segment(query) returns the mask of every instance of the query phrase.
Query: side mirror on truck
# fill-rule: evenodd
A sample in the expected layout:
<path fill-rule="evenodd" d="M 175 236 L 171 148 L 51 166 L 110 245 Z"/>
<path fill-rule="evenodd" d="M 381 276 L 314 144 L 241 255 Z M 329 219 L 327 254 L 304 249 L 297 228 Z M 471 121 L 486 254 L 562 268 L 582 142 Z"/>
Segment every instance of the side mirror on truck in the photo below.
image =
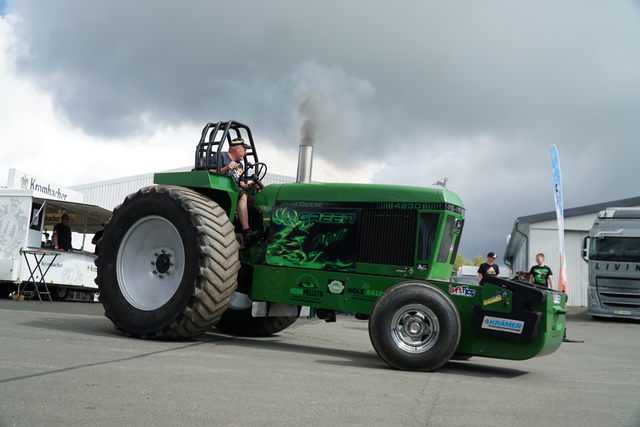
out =
<path fill-rule="evenodd" d="M 586 261 L 588 262 L 589 258 L 588 259 L 589 245 L 591 237 L 590 236 L 586 236 L 583 240 L 582 249 L 582 258 Z"/>

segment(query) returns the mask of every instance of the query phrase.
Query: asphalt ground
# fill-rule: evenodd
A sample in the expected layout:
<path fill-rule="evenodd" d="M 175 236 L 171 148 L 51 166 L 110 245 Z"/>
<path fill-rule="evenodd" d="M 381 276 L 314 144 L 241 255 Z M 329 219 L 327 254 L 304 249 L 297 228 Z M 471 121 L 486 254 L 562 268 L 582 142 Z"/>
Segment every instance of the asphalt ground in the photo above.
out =
<path fill-rule="evenodd" d="M 368 339 L 367 322 L 339 315 L 337 323 L 303 319 L 279 334 L 266 338 L 238 338 L 211 331 L 195 339 L 180 342 L 154 341 L 127 338 L 113 328 L 99 303 L 18 301 L 4 299 L 0 301 L 0 426 L 218 426 L 299 425 L 318 426 L 640 426 L 640 324 L 636 321 L 602 321 L 589 318 L 583 308 L 572 308 L 567 320 L 569 340 L 585 341 L 564 343 L 554 354 L 525 361 L 510 361 L 480 358 L 451 362 L 434 373 L 401 372 L 390 368 L 378 357 Z"/>

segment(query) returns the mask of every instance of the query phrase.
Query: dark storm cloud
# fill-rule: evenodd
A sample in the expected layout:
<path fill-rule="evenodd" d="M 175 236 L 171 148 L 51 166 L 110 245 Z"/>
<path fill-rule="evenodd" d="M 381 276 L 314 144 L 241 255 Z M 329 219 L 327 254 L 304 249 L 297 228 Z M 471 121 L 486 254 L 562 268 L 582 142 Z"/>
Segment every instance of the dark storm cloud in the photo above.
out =
<path fill-rule="evenodd" d="M 196 1 L 188 2 L 124 1 L 94 2 L 68 0 L 52 2 L 22 0 L 13 6 L 20 19 L 15 31 L 21 42 L 14 47 L 17 70 L 53 95 L 56 107 L 75 125 L 92 134 L 113 137 L 151 131 L 158 127 L 233 119 L 249 124 L 261 138 L 295 146 L 300 142 L 302 125 L 312 119 L 318 154 L 342 164 L 372 159 L 405 166 L 376 176 L 379 181 L 428 185 L 448 175 L 450 188 L 462 195 L 469 208 L 468 240 L 500 252 L 514 217 L 552 210 L 548 146 L 557 143 L 563 165 L 566 207 L 638 195 L 636 186 L 619 179 L 619 170 L 635 171 L 640 111 L 640 15 L 637 1 L 429 1 L 401 2 L 375 1 Z M 455 153 L 444 162 L 438 155 L 450 151 Z"/>
<path fill-rule="evenodd" d="M 20 56 L 20 69 L 33 74 L 54 93 L 62 108 L 76 122 L 95 133 L 114 134 L 135 130 L 144 115 L 166 122 L 182 120 L 199 122 L 215 113 L 231 112 L 246 115 L 264 116 L 268 106 L 293 108 L 288 77 L 300 64 L 312 59 L 328 67 L 338 64 L 349 74 L 371 82 L 378 95 L 378 109 L 415 128 L 417 122 L 436 132 L 465 134 L 490 131 L 511 134 L 535 124 L 544 127 L 565 127 L 562 120 L 550 120 L 551 113 L 604 120 L 598 108 L 588 108 L 591 103 L 620 106 L 620 95 L 630 94 L 626 82 L 638 72 L 637 64 L 620 64 L 634 54 L 638 30 L 626 30 L 626 37 L 612 39 L 611 33 L 640 23 L 632 4 L 605 19 L 600 18 L 611 6 L 600 2 L 469 2 L 414 2 L 392 6 L 385 2 L 234 2 L 190 2 L 179 6 L 168 2 L 84 2 L 80 1 L 24 2 L 19 3 L 22 22 L 18 28 L 29 54 Z M 284 115 L 291 112 L 270 109 L 269 116 Z"/>

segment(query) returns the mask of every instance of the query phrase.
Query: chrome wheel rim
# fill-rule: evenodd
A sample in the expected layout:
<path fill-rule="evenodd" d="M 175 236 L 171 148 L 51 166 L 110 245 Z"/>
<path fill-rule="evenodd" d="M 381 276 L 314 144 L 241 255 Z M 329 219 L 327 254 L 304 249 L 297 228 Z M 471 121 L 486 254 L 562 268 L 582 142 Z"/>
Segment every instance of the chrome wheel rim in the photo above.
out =
<path fill-rule="evenodd" d="M 150 311 L 159 308 L 169 301 L 178 288 L 183 277 L 185 252 L 180 234 L 170 221 L 160 216 L 148 216 L 140 219 L 130 227 L 120 243 L 116 264 L 117 277 L 120 290 L 127 301 L 136 308 L 146 311 Z"/>
<path fill-rule="evenodd" d="M 391 330 L 392 338 L 394 342 L 401 350 L 411 353 L 422 353 L 432 348 L 437 341 L 440 333 L 440 327 L 438 319 L 434 312 L 429 308 L 420 304 L 412 304 L 404 307 L 395 314 L 392 319 Z"/>

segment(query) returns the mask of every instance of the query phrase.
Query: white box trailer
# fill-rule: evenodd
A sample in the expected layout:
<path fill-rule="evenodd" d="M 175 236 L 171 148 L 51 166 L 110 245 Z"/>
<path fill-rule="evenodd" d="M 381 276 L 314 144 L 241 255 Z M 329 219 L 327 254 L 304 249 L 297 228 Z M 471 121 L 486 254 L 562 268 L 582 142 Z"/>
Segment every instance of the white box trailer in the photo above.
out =
<path fill-rule="evenodd" d="M 0 296 L 7 296 L 28 283 L 45 282 L 53 296 L 62 299 L 71 291 L 97 292 L 97 286 L 94 282 L 97 270 L 94 263 L 96 255 L 84 249 L 94 234 L 103 228 L 103 224 L 111 217 L 112 212 L 98 206 L 69 201 L 51 199 L 35 195 L 34 191 L 26 189 L 0 189 Z M 68 214 L 71 220 L 69 224 L 73 233 L 73 251 L 62 251 L 54 250 L 50 241 L 54 226 L 59 223 L 62 214 Z M 41 262 L 38 269 L 37 256 Z"/>

